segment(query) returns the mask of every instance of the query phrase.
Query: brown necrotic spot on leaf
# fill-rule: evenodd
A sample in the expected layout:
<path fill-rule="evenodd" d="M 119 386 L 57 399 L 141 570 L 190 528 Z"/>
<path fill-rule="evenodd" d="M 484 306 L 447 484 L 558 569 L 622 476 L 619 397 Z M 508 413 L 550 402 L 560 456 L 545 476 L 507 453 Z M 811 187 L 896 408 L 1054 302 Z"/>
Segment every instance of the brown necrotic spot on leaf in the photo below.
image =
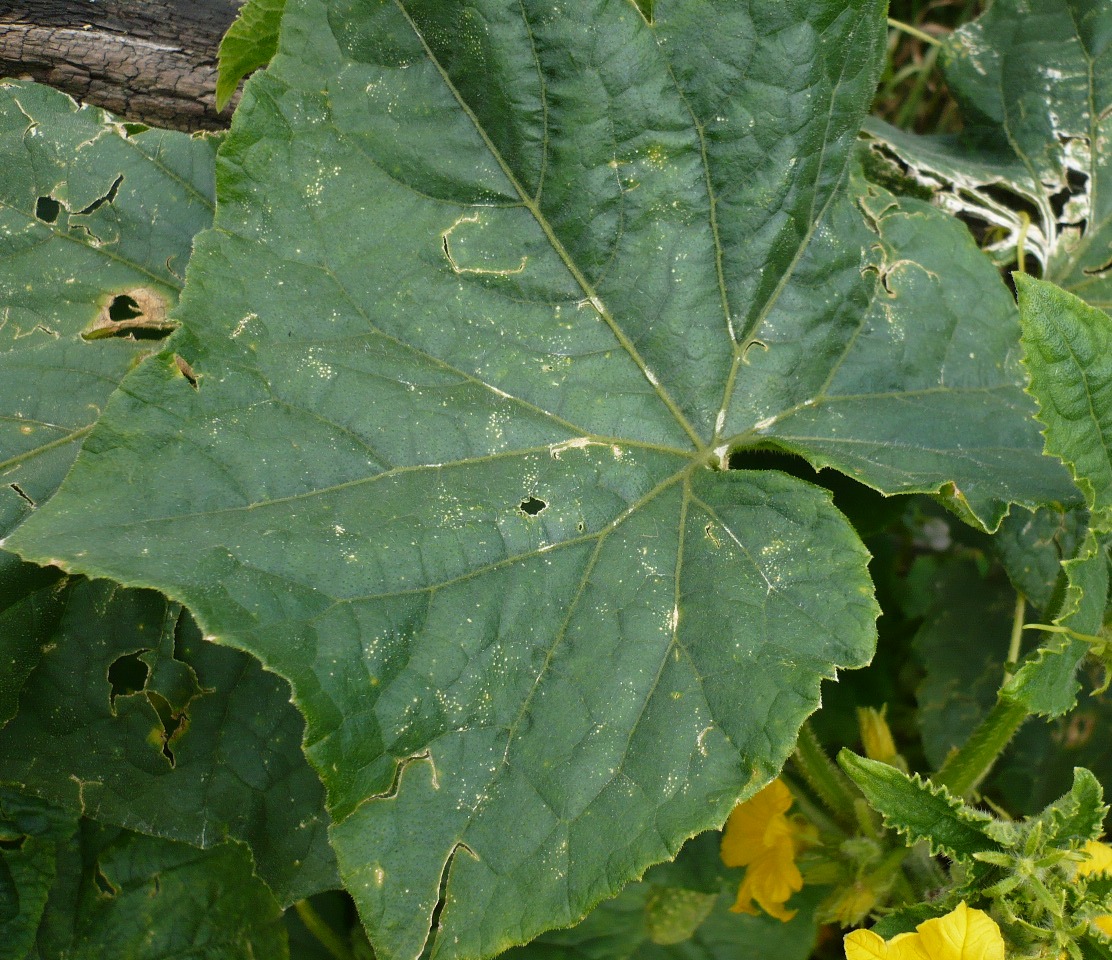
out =
<path fill-rule="evenodd" d="M 86 340 L 125 336 L 135 339 L 162 339 L 178 325 L 167 318 L 168 300 L 160 293 L 147 287 L 136 287 L 112 295 L 104 301 L 94 322 L 81 335 Z"/>
<path fill-rule="evenodd" d="M 198 389 L 198 378 L 190 364 L 178 354 L 174 354 L 174 359 L 176 367 L 181 374 L 189 383 L 193 389 Z"/>

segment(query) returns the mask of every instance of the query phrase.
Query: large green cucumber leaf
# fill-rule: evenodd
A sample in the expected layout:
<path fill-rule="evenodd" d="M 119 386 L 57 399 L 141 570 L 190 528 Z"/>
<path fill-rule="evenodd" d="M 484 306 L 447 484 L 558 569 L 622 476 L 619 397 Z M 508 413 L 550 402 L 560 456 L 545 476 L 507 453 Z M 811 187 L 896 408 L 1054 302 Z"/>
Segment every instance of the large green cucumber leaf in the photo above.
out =
<path fill-rule="evenodd" d="M 979 19 L 959 29 L 944 42 L 941 60 L 948 86 L 961 105 L 965 127 L 960 137 L 915 136 L 870 119 L 867 131 L 910 168 L 910 174 L 936 192 L 939 203 L 952 212 L 971 217 L 993 229 L 987 245 L 1004 262 L 1014 261 L 1018 242 L 1041 266 L 1043 275 L 1102 309 L 1112 310 L 1112 156 L 1106 147 L 1112 126 L 1112 7 L 1098 0 L 996 0 Z"/>
<path fill-rule="evenodd" d="M 22 689 L 18 712 L 0 733 L 0 780 L 95 821 L 209 848 L 230 837 L 249 843 L 260 875 L 284 904 L 339 885 L 333 857 L 327 843 L 323 789 L 299 749 L 305 722 L 289 702 L 289 686 L 242 653 L 203 642 L 199 631 L 178 605 L 151 591 L 127 590 L 109 582 L 80 579 L 52 587 L 61 607 L 40 658 Z"/>
<path fill-rule="evenodd" d="M 887 492 L 942 491 L 966 517 L 994 528 L 1012 500 L 1034 505 L 1071 496 L 1067 473 L 1042 451 L 1017 362 L 1015 310 L 1006 289 L 959 223 L 848 178 L 851 145 L 874 85 L 884 32 L 883 5 L 875 1 L 654 3 L 651 25 L 629 0 L 558 4 L 296 0 L 287 6 L 279 55 L 249 82 L 220 162 L 217 229 L 199 238 L 172 342 L 117 391 L 60 493 L 5 542 L 39 561 L 163 590 L 192 609 L 208 638 L 248 650 L 289 681 L 307 721 L 305 749 L 325 782 L 340 870 L 383 960 L 417 956 L 431 937 L 440 956 L 487 956 L 582 915 L 767 782 L 784 761 L 826 675 L 870 659 L 876 613 L 861 543 L 822 490 L 777 472 L 725 469 L 737 449 L 776 445 Z"/>
<path fill-rule="evenodd" d="M 82 821 L 76 841 L 58 852 L 57 873 L 30 958 L 34 960 L 99 960 L 108 956 L 122 960 L 242 960 L 246 958 L 289 959 L 288 941 L 280 907 L 265 884 L 254 875 L 251 856 L 244 845 L 228 841 L 204 852 L 188 845 Z"/>

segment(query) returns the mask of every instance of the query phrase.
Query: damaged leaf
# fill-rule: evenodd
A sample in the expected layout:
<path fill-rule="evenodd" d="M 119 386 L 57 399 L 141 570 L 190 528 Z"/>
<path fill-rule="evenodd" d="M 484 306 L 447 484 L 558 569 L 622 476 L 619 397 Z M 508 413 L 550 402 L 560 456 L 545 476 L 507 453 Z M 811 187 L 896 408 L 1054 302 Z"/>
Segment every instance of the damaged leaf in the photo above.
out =
<path fill-rule="evenodd" d="M 254 875 L 251 857 L 245 846 L 230 841 L 203 851 L 187 845 L 95 824 L 83 820 L 76 841 L 59 853 L 58 880 L 51 892 L 37 937 L 35 957 L 75 960 L 103 960 L 108 950 L 115 960 L 170 960 L 183 957 L 210 960 L 241 960 L 248 957 L 289 960 L 288 941 L 279 906 L 265 885 Z"/>
<path fill-rule="evenodd" d="M 884 5 L 876 0 L 655 4 L 652 25 L 626 0 L 571 17 L 558 3 L 297 1 L 285 11 L 283 46 L 267 71 L 251 79 L 222 154 L 218 228 L 199 237 L 175 334 L 115 395 L 60 493 L 4 543 L 69 569 L 157 587 L 191 608 L 208 638 L 249 651 L 288 680 L 307 721 L 306 750 L 326 786 L 340 871 L 382 960 L 416 959 L 429 944 L 442 959 L 487 956 L 578 918 L 763 786 L 781 767 L 825 677 L 871 658 L 876 612 L 863 544 L 823 490 L 774 470 L 746 469 L 746 452 L 775 446 L 887 492 L 938 492 L 967 519 L 993 529 L 1010 504 L 1070 499 L 1073 488 L 1062 466 L 1043 456 L 1018 366 L 1015 304 L 961 227 L 923 203 L 903 202 L 851 175 L 853 145 L 883 55 Z"/>
<path fill-rule="evenodd" d="M 261 875 L 284 904 L 338 884 L 334 861 L 327 843 L 323 790 L 299 750 L 304 723 L 289 702 L 289 687 L 245 655 L 205 643 L 187 614 L 152 591 L 126 590 L 109 583 L 75 578 L 54 589 L 61 607 L 38 662 L 23 685 L 18 713 L 0 733 L 0 778 L 77 815 L 206 848 L 230 836 L 250 844 Z"/>
<path fill-rule="evenodd" d="M 66 95 L 39 85 L 0 80 L 0 537 L 54 492 L 115 385 L 151 345 L 120 334 L 169 332 L 166 310 L 177 301 L 194 234 L 212 223 L 216 141 L 174 132 L 147 130 L 133 134 L 103 110 L 79 106 Z"/>
<path fill-rule="evenodd" d="M 1083 0 L 996 0 L 980 18 L 956 31 L 944 41 L 941 61 L 948 87 L 962 108 L 964 128 L 960 136 L 920 136 L 904 133 L 871 118 L 865 127 L 878 147 L 909 168 L 909 174 L 935 192 L 937 203 L 985 231 L 985 245 L 1004 265 L 1017 262 L 1017 246 L 1051 280 L 1103 310 L 1112 310 L 1112 154 L 1106 147 L 1112 128 L 1112 48 L 1104 40 L 1112 25 L 1112 7 Z"/>

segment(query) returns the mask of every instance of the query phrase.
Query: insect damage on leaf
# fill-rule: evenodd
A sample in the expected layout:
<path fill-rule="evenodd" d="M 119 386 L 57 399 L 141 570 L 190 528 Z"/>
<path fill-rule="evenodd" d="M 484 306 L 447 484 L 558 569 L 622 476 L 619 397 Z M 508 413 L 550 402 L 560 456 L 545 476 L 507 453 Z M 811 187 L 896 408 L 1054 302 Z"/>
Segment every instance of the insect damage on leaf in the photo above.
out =
<path fill-rule="evenodd" d="M 110 337 L 130 337 L 138 339 L 155 339 L 164 337 L 178 325 L 167 318 L 168 303 L 166 297 L 153 289 L 145 287 L 134 287 L 109 295 L 102 303 L 96 318 L 82 333 L 84 340 L 95 340 Z"/>

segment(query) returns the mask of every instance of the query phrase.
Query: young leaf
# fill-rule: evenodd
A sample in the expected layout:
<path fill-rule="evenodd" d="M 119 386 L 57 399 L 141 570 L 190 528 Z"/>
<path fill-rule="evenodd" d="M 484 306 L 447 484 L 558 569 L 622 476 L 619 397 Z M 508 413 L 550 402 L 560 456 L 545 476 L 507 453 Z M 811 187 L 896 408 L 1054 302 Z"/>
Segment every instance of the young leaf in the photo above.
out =
<path fill-rule="evenodd" d="M 942 787 L 937 787 L 915 775 L 909 776 L 892 766 L 860 757 L 843 748 L 837 759 L 846 772 L 862 790 L 871 805 L 882 814 L 885 824 L 907 838 L 911 843 L 926 841 L 934 854 L 942 854 L 953 859 L 971 860 L 976 853 L 998 849 L 998 843 L 990 837 L 985 828 L 991 821 L 990 817 L 965 805 Z"/>
<path fill-rule="evenodd" d="M 1074 770 L 1074 779 L 1070 791 L 1048 806 L 1033 819 L 1032 823 L 1042 823 L 1044 830 L 1043 836 L 1046 848 L 1078 848 L 1087 840 L 1098 839 L 1103 833 L 1103 822 L 1109 807 L 1104 804 L 1101 784 L 1089 770 L 1077 766 Z"/>
<path fill-rule="evenodd" d="M 822 491 L 779 473 L 727 468 L 735 451 L 773 444 L 887 491 L 943 491 L 964 515 L 991 529 L 1015 500 L 1033 504 L 1070 496 L 1066 471 L 1042 454 L 1016 364 L 1014 305 L 960 224 L 854 180 L 845 193 L 855 135 L 875 81 L 885 30 L 878 0 L 657 4 L 650 26 L 628 0 L 598 0 L 573 17 L 553 4 L 296 2 L 286 10 L 280 54 L 250 81 L 221 158 L 219 228 L 199 239 L 177 333 L 165 353 L 137 368 L 90 439 L 64 493 L 6 542 L 42 559 L 164 590 L 191 607 L 208 637 L 248 650 L 289 680 L 307 720 L 306 749 L 326 785 L 340 869 L 383 960 L 417 957 L 432 934 L 444 959 L 490 955 L 580 916 L 764 784 L 787 757 L 802 719 L 817 706 L 819 679 L 871 656 L 875 613 L 862 545 Z"/>
<path fill-rule="evenodd" d="M 222 40 L 218 52 L 218 74 L 215 94 L 217 111 L 222 111 L 233 96 L 241 80 L 255 70 L 268 64 L 277 50 L 280 25 L 286 0 L 247 0 Z"/>

